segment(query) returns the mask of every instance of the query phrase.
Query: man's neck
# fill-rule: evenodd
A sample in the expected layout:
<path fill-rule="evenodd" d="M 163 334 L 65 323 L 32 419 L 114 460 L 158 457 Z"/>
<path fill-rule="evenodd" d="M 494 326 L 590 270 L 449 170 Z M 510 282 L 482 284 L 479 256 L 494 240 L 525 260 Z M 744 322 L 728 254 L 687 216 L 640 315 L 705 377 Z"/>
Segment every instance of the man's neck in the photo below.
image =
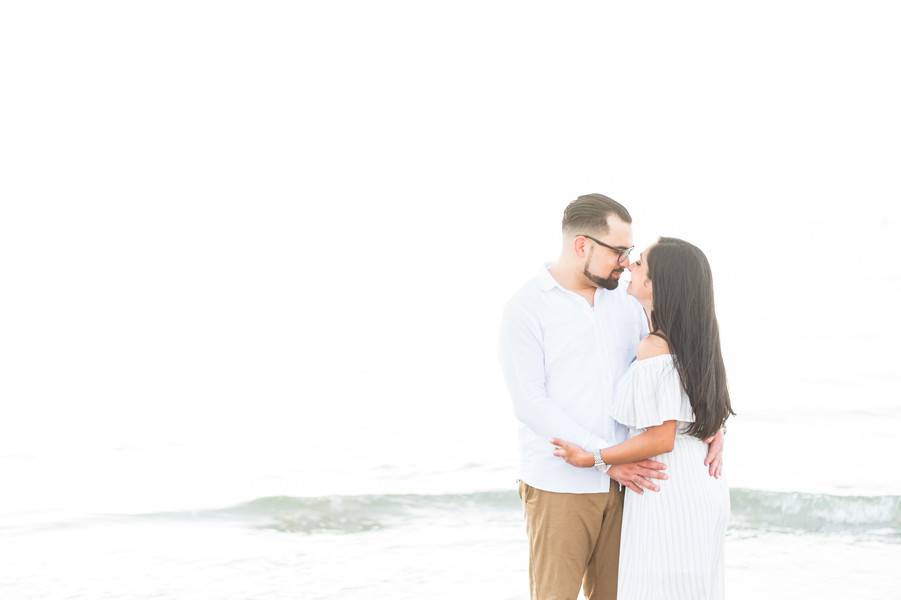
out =
<path fill-rule="evenodd" d="M 567 269 L 565 265 L 561 264 L 561 260 L 549 267 L 549 272 L 560 285 L 565 289 L 581 295 L 593 306 L 595 294 L 597 288 L 586 283 L 584 276 L 573 269 Z"/>

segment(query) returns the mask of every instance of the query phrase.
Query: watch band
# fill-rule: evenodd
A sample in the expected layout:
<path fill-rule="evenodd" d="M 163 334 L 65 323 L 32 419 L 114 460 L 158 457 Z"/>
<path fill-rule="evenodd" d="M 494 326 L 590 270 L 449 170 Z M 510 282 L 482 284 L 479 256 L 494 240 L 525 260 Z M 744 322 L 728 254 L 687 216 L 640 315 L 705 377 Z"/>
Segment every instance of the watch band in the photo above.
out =
<path fill-rule="evenodd" d="M 610 465 L 606 464 L 603 460 L 601 456 L 601 450 L 599 449 L 594 451 L 594 468 L 599 471 L 606 473 L 610 467 Z"/>

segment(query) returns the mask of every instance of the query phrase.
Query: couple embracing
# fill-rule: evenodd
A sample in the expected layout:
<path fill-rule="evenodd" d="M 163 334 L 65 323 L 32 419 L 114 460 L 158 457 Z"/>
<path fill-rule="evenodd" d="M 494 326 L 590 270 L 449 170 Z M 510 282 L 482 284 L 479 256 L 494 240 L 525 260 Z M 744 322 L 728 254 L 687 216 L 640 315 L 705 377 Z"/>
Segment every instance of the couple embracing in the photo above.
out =
<path fill-rule="evenodd" d="M 547 265 L 509 300 L 501 324 L 500 359 L 519 425 L 521 458 L 519 492 L 524 510 L 529 547 L 529 575 L 532 600 L 574 600 L 582 588 L 587 600 L 708 600 L 724 598 L 724 537 L 730 510 L 729 490 L 721 475 L 724 423 L 732 413 L 720 347 L 710 267 L 705 255 L 694 245 L 676 238 L 662 238 L 634 257 L 630 214 L 620 203 L 598 193 L 578 197 L 563 211 L 563 247 L 557 262 Z M 625 268 L 632 274 L 627 291 L 617 285 Z"/>

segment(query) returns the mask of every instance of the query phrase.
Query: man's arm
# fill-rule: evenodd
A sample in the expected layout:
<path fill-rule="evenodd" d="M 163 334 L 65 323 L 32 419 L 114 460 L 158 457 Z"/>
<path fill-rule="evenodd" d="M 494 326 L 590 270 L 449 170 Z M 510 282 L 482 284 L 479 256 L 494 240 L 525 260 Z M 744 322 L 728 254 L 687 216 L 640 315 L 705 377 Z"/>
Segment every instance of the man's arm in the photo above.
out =
<path fill-rule="evenodd" d="M 510 304 L 505 311 L 502 322 L 500 344 L 500 360 L 503 372 L 513 403 L 516 417 L 536 433 L 549 440 L 555 437 L 571 440 L 584 448 L 597 449 L 613 445 L 610 441 L 603 439 L 575 421 L 550 400 L 546 390 L 546 377 L 540 327 L 536 318 L 518 305 Z"/>

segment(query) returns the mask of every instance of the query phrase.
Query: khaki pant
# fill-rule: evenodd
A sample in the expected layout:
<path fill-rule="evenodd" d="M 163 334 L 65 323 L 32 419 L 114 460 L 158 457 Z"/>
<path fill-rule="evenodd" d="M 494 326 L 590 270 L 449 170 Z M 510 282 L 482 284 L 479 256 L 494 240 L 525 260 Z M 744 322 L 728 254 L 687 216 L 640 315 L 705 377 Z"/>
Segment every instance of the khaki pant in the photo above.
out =
<path fill-rule="evenodd" d="M 583 584 L 585 597 L 589 600 L 616 600 L 621 526 L 624 494 L 612 479 L 609 493 L 574 494 L 543 491 L 520 481 L 519 492 L 523 504 L 530 550 L 529 571 L 531 595 L 532 600 L 575 600 Z"/>

